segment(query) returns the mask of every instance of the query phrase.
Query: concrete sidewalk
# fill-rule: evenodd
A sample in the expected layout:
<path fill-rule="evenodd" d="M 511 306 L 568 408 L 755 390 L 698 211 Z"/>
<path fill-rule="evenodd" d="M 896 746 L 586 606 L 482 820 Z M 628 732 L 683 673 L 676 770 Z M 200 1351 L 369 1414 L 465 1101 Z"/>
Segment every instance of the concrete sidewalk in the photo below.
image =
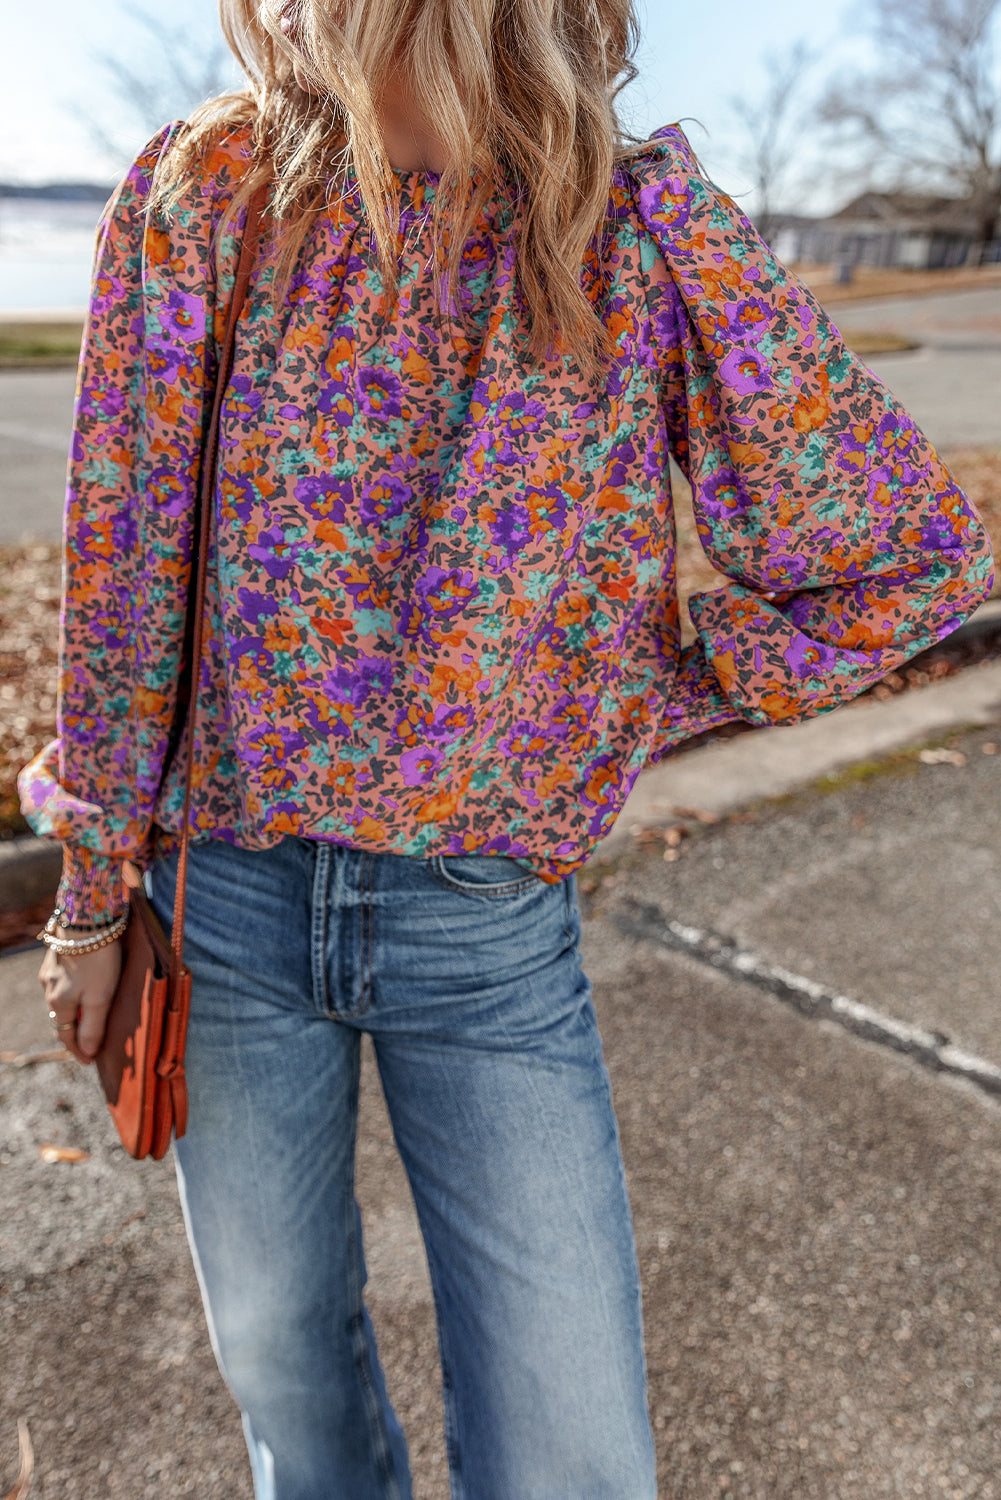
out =
<path fill-rule="evenodd" d="M 1001 1104 L 962 1070 L 942 1071 L 931 1053 L 897 1051 L 894 1027 L 921 1029 L 987 1070 L 1000 1062 L 1001 695 L 985 694 L 978 727 L 940 733 L 939 754 L 900 750 L 866 771 L 741 809 L 735 796 L 717 824 L 694 822 L 676 849 L 649 829 L 637 840 L 624 829 L 585 873 L 583 962 L 592 979 L 622 1133 L 643 1276 L 651 1398 L 664 1500 L 875 1500 L 879 1497 L 1001 1499 Z M 127 1500 L 196 1494 L 203 1500 L 250 1500 L 239 1420 L 212 1366 L 168 1165 L 129 1163 L 117 1146 L 92 1076 L 65 1062 L 0 1065 L 0 1155 L 6 1208 L 0 1227 L 0 1494 L 13 1482 L 17 1417 L 28 1418 L 38 1460 L 33 1500 Z M 411 1442 L 417 1500 L 445 1500 L 447 1490 L 432 1310 L 420 1239 L 369 1057 L 365 1060 L 359 1162 L 372 1306 L 393 1394 Z M 49 1046 L 33 954 L 0 962 L 0 1051 Z M 811 993 L 842 996 L 888 1024 L 865 1041 L 838 1012 L 808 1004 Z M 43 1163 L 40 1144 L 79 1146 L 91 1155 L 77 1165 Z M 738 747 L 737 740 L 703 753 L 702 802 L 717 782 L 711 757 Z"/>

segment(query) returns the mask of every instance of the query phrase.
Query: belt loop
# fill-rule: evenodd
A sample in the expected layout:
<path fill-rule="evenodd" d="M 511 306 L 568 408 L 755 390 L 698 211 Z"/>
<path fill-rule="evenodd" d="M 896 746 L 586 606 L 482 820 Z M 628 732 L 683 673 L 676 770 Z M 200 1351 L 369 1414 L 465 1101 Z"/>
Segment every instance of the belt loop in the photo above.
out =
<path fill-rule="evenodd" d="M 314 1003 L 317 1009 L 326 1014 L 329 1009 L 325 955 L 328 915 L 328 895 L 331 849 L 330 842 L 323 840 L 311 840 L 315 853 L 310 930 L 311 966 Z"/>

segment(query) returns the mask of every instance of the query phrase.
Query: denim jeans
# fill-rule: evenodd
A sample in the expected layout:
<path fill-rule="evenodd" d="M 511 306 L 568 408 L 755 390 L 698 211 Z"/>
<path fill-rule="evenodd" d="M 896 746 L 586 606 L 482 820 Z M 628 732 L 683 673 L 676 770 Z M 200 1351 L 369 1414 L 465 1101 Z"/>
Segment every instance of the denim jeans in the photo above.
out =
<path fill-rule="evenodd" d="M 258 1500 L 410 1500 L 411 1484 L 405 1438 L 389 1400 L 363 1295 L 365 1274 L 354 1168 L 361 1032 L 370 1034 L 396 1143 L 412 1189 L 430 1268 L 439 1338 L 453 1500 L 652 1500 L 656 1493 L 653 1445 L 647 1409 L 638 1271 L 616 1121 L 587 979 L 581 967 L 575 878 L 549 885 L 508 857 L 493 855 L 412 857 L 379 854 L 293 836 L 262 852 L 201 838 L 190 848 L 185 953 L 194 980 L 187 1058 L 190 1118 L 175 1152 L 182 1204 L 217 1361 L 241 1409 Z M 155 861 L 146 882 L 155 909 L 169 929 L 177 854 Z"/>

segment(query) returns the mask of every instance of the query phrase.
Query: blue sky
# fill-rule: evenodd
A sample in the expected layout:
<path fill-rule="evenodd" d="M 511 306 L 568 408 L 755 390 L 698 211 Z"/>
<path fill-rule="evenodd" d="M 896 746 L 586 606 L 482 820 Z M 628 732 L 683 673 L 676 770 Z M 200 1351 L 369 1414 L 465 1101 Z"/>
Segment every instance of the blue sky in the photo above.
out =
<path fill-rule="evenodd" d="M 731 192 L 743 196 L 749 184 L 739 167 L 738 143 L 728 101 L 734 93 L 756 96 L 764 83 L 764 58 L 800 37 L 823 50 L 823 73 L 869 61 L 867 45 L 857 38 L 859 15 L 866 11 L 866 0 L 827 0 L 822 6 L 791 0 L 704 0 L 699 4 L 637 0 L 643 40 L 637 59 L 641 75 L 624 99 L 627 124 L 640 133 L 677 119 L 687 119 L 686 129 L 712 175 Z M 5 69 L 5 88 L 0 94 L 0 177 L 21 181 L 85 177 L 112 184 L 123 165 L 97 152 L 67 106 L 99 95 L 102 78 L 93 53 L 128 46 L 129 27 L 118 0 L 48 0 L 44 3 L 7 7 L 3 25 L 4 50 L 15 66 Z M 823 164 L 813 160 L 807 143 L 798 164 L 800 185 L 791 189 L 789 206 L 821 210 L 833 205 L 829 186 L 825 197 Z M 214 0 L 172 0 L 171 19 L 182 20 L 205 42 L 217 31 Z M 122 152 L 143 143 L 124 134 Z M 109 118 L 110 100 L 95 100 Z"/>

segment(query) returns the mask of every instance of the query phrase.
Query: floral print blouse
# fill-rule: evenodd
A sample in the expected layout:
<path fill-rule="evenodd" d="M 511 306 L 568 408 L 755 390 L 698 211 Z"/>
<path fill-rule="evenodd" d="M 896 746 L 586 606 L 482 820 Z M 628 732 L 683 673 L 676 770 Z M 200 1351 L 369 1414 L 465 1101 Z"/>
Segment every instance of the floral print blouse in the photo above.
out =
<path fill-rule="evenodd" d="M 985 527 L 926 437 L 842 338 L 808 289 L 776 259 L 737 205 L 704 176 L 681 129 L 671 124 L 612 177 L 606 223 L 582 267 L 581 284 L 615 338 L 612 368 L 589 380 L 570 356 L 532 372 L 521 353 L 526 314 L 514 279 L 517 202 L 497 191 L 465 247 L 457 342 L 438 334 L 427 264 L 435 174 L 401 171 L 400 304 L 388 308 L 355 179 L 317 221 L 286 300 L 270 306 L 268 256 L 261 252 L 237 332 L 234 368 L 223 409 L 197 733 L 192 829 L 258 849 L 292 834 L 417 857 L 438 853 L 504 853 L 554 883 L 580 866 L 611 827 L 638 773 L 695 733 L 736 719 L 780 726 L 831 710 L 958 626 L 991 591 L 994 573 Z M 143 151 L 108 204 L 98 234 L 93 290 L 80 364 L 67 490 L 58 737 L 21 772 L 22 807 L 32 827 L 65 843 L 61 901 L 75 920 L 97 919 L 122 909 L 121 861 L 147 866 L 181 826 L 180 764 L 162 776 L 182 647 L 199 450 L 239 247 L 238 232 L 215 243 L 213 229 L 250 159 L 247 129 L 226 137 L 168 224 L 143 213 L 168 126 Z M 697 641 L 681 650 L 668 452 L 692 480 L 700 541 L 728 583 L 690 600 Z"/>

